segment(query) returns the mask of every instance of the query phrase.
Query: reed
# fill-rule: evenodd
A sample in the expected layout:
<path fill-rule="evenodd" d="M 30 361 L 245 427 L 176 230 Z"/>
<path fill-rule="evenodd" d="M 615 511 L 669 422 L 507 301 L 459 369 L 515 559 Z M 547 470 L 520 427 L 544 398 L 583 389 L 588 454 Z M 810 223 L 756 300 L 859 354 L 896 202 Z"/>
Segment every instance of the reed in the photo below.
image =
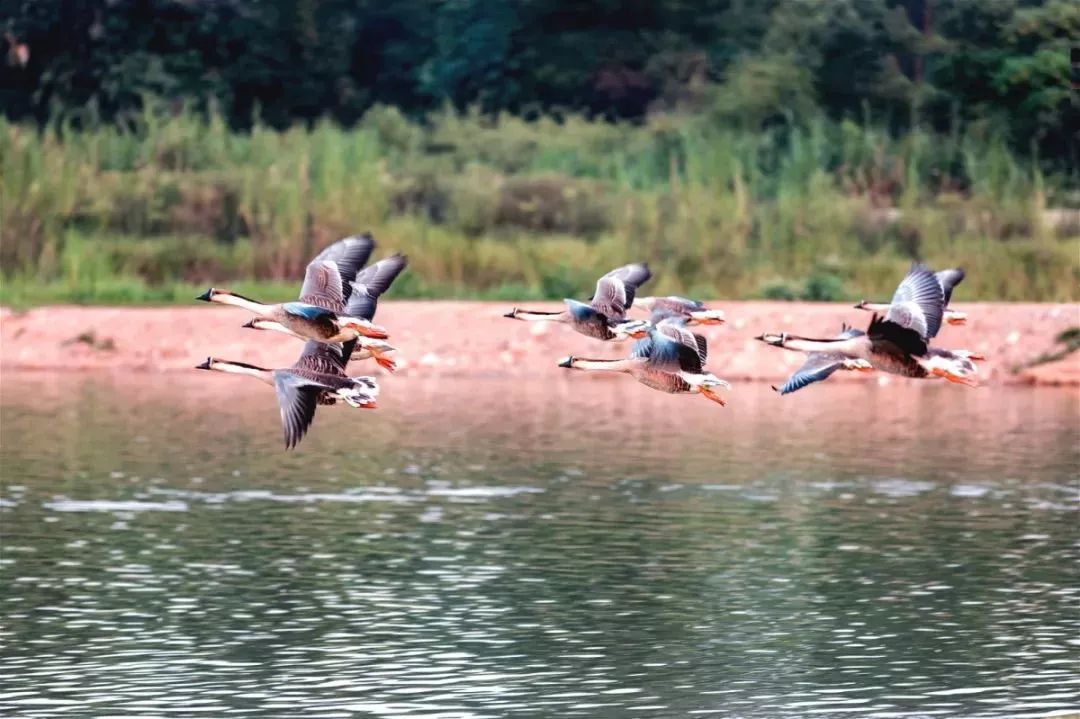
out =
<path fill-rule="evenodd" d="M 248 133 L 232 132 L 218 115 L 202 115 L 185 106 L 167 113 L 147 102 L 147 110 L 126 125 L 52 123 L 42 129 L 0 122 L 0 302 L 23 305 L 47 301 L 118 302 L 186 302 L 191 289 L 217 281 L 270 283 L 270 289 L 291 288 L 315 249 L 355 230 L 373 230 L 385 249 L 410 253 L 412 271 L 394 288 L 396 296 L 532 298 L 581 294 L 599 271 L 632 259 L 647 258 L 656 269 L 654 290 L 723 298 L 853 299 L 886 295 L 914 256 L 936 265 L 962 264 L 971 271 L 958 299 L 1073 300 L 1080 275 L 1080 215 L 1076 176 L 1043 176 L 1035 164 L 1017 159 L 999 138 L 918 130 L 898 138 L 873 125 L 820 119 L 754 132 L 723 126 L 699 116 L 655 116 L 642 125 L 610 124 L 575 116 L 535 120 L 444 110 L 420 124 L 389 108 L 374 108 L 351 130 L 324 121 L 279 132 L 258 124 Z"/>

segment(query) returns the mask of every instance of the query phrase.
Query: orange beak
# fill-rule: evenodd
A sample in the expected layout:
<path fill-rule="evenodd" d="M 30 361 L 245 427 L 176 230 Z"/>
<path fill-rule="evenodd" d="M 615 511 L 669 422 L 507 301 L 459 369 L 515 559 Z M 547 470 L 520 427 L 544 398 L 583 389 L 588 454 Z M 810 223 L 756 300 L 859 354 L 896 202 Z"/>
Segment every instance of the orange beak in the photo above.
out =
<path fill-rule="evenodd" d="M 703 388 L 700 393 L 708 399 L 721 405 L 722 406 L 726 406 L 726 402 L 720 395 L 709 389 Z"/>
<path fill-rule="evenodd" d="M 362 336 L 374 339 L 387 339 L 389 336 L 387 330 L 380 326 L 365 322 L 352 321 L 346 324 L 347 327 L 355 330 Z"/>

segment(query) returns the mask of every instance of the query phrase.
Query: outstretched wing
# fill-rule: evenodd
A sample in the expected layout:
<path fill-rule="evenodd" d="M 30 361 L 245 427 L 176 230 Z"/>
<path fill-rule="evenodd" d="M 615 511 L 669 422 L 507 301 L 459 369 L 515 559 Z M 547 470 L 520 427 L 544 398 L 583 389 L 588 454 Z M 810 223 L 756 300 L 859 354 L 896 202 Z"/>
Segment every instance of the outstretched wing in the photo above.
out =
<path fill-rule="evenodd" d="M 702 336 L 692 332 L 685 325 L 686 320 L 682 317 L 673 317 L 662 320 L 654 326 L 658 332 L 692 349 L 697 353 L 699 364 L 705 366 L 707 359 L 707 340 Z"/>
<path fill-rule="evenodd" d="M 690 312 L 704 310 L 706 305 L 703 302 L 679 296 L 653 297 L 653 310 L 665 310 L 672 314 L 689 314 Z"/>
<path fill-rule="evenodd" d="M 840 368 L 843 364 L 845 356 L 841 354 L 828 352 L 811 352 L 802 366 L 795 371 L 781 387 L 775 388 L 778 393 L 782 395 L 794 392 L 815 382 L 823 381 Z"/>
<path fill-rule="evenodd" d="M 397 254 L 381 260 L 362 270 L 351 283 L 352 293 L 345 312 L 347 316 L 373 320 L 379 296 L 385 292 L 407 265 L 407 258 L 403 255 Z"/>
<path fill-rule="evenodd" d="M 886 319 L 900 326 L 914 330 L 925 340 L 935 336 L 940 329 L 944 307 L 944 295 L 942 286 L 934 274 L 922 264 L 914 264 L 898 287 L 892 299 Z"/>
<path fill-rule="evenodd" d="M 325 389 L 305 379 L 296 376 L 287 371 L 274 371 L 275 388 L 279 405 L 286 449 L 294 447 L 303 437 L 312 423 L 319 394 Z"/>
<path fill-rule="evenodd" d="M 293 365 L 293 369 L 313 371 L 322 374 L 337 375 L 344 374 L 344 370 L 351 354 L 351 346 L 348 355 L 344 351 L 342 345 L 334 343 L 324 343 L 310 340 L 305 343 L 301 355 Z"/>
<path fill-rule="evenodd" d="M 965 278 L 965 273 L 963 269 L 959 268 L 952 268 L 937 272 L 935 276 L 942 288 L 944 299 L 944 306 L 947 307 L 950 302 L 953 289 Z"/>
<path fill-rule="evenodd" d="M 664 334 L 657 328 L 652 328 L 650 332 L 651 350 L 648 356 L 650 368 L 673 372 L 683 371 L 694 374 L 700 374 L 703 370 L 702 362 L 696 343 L 689 345 Z"/>
<path fill-rule="evenodd" d="M 345 304 L 342 281 L 336 264 L 330 260 L 316 260 L 308 264 L 306 271 L 299 301 L 305 304 L 321 307 L 340 313 L 344 308 Z"/>
<path fill-rule="evenodd" d="M 629 356 L 632 359 L 647 359 L 651 356 L 653 348 L 653 342 L 650 335 L 635 341 Z"/>
<path fill-rule="evenodd" d="M 353 290 L 350 283 L 369 258 L 374 248 L 374 240 L 370 234 L 366 234 L 344 238 L 324 249 L 309 263 L 300 293 L 301 301 L 324 305 L 323 301 L 334 302 L 337 305 L 329 308 L 341 313 Z"/>
<path fill-rule="evenodd" d="M 638 287 L 650 279 L 652 273 L 644 263 L 636 263 L 623 266 L 605 274 L 599 279 L 590 305 L 609 320 L 624 318 L 626 310 L 632 305 Z"/>
<path fill-rule="evenodd" d="M 873 317 L 866 333 L 875 351 L 884 352 L 897 357 L 914 356 L 922 356 L 926 354 L 928 349 L 925 338 L 915 329 L 903 326 L 888 319 L 882 319 L 876 313 Z"/>

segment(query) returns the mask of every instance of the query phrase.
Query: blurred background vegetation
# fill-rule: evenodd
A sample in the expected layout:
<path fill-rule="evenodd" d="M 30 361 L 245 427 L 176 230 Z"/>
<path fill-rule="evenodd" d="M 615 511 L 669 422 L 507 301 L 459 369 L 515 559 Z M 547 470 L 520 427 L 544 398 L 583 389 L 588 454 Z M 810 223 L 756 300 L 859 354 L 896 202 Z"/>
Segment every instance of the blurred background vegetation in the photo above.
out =
<path fill-rule="evenodd" d="M 601 270 L 630 260 L 647 259 L 657 272 L 653 289 L 719 298 L 842 299 L 887 295 L 912 258 L 969 269 L 961 299 L 1071 300 L 1080 281 L 1080 97 L 1071 89 L 1069 48 L 1080 36 L 1080 4 L 1070 0 L 629 1 L 505 0 L 265 0 L 0 0 L 0 108 L 0 302 L 187 302 L 195 288 L 214 281 L 270 299 L 294 295 L 304 264 L 317 248 L 349 233 L 371 229 L 384 249 L 407 252 L 413 269 L 395 287 L 395 296 L 524 299 L 582 294 Z"/>

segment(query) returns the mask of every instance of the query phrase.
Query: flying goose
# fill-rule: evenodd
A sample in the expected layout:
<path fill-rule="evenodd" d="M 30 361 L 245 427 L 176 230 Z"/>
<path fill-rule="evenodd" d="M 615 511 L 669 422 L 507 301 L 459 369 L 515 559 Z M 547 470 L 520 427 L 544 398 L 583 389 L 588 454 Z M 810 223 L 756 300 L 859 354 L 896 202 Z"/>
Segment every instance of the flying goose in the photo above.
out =
<path fill-rule="evenodd" d="M 914 378 L 943 377 L 951 381 L 971 385 L 976 383 L 970 376 L 974 366 L 970 360 L 954 352 L 929 348 L 927 342 L 940 328 L 944 307 L 944 291 L 936 276 L 922 265 L 914 265 L 898 287 L 884 319 L 875 312 L 865 333 L 851 330 L 831 339 L 814 339 L 783 333 L 766 333 L 755 338 L 768 344 L 798 351 L 833 355 L 832 360 L 862 360 L 862 362 L 845 362 L 847 369 L 866 369 L 865 365 L 891 373 Z M 825 358 L 815 358 L 813 363 L 800 369 L 792 379 L 799 383 L 798 376 L 805 369 L 804 381 L 789 392 L 826 377 L 838 367 L 825 371 Z"/>
<path fill-rule="evenodd" d="M 197 369 L 252 376 L 275 387 L 279 405 L 286 449 L 294 447 L 303 437 L 312 423 L 317 405 L 333 405 L 340 399 L 355 408 L 375 408 L 379 389 L 373 377 L 348 377 L 344 370 L 346 360 L 340 346 L 308 340 L 299 358 L 290 368 L 268 369 L 245 363 L 209 357 Z"/>
<path fill-rule="evenodd" d="M 362 337 L 384 339 L 388 336 L 385 330 L 362 318 L 350 316 L 344 312 L 352 289 L 351 282 L 372 252 L 374 242 L 369 234 L 343 239 L 326 248 L 308 264 L 298 301 L 275 304 L 263 304 L 225 289 L 211 288 L 195 299 L 241 307 L 270 322 L 266 328 L 284 332 L 302 339 L 328 343 L 343 343 Z"/>
<path fill-rule="evenodd" d="M 550 321 L 566 323 L 579 333 L 599 340 L 610 340 L 618 338 L 611 326 L 626 319 L 626 312 L 633 304 L 637 288 L 649 280 L 652 274 L 645 264 L 635 263 L 615 269 L 602 276 L 597 282 L 593 296 L 588 304 L 571 299 L 564 299 L 567 309 L 559 312 L 546 312 L 525 310 L 514 308 L 504 316 L 508 318 L 529 321 Z"/>
<path fill-rule="evenodd" d="M 398 253 L 379 261 L 359 271 L 354 278 L 346 283 L 350 291 L 344 311 L 345 315 L 372 322 L 374 316 L 379 296 L 385 292 L 407 264 L 407 257 Z M 395 361 L 386 355 L 396 349 L 384 341 L 361 336 L 353 343 L 346 343 L 344 349 L 354 360 L 374 358 L 379 365 L 391 372 L 395 371 L 397 366 Z M 289 329 L 273 320 L 258 318 L 254 318 L 243 327 L 258 329 L 271 329 L 293 334 Z"/>
<path fill-rule="evenodd" d="M 707 351 L 704 340 L 674 323 L 665 323 L 635 332 L 632 336 L 639 337 L 628 358 L 610 360 L 577 358 L 570 355 L 559 362 L 560 367 L 589 371 L 605 371 L 626 373 L 650 388 L 669 393 L 699 393 L 709 399 L 722 405 L 727 403 L 717 391 L 721 387 L 730 389 L 729 383 L 704 370 L 703 363 Z"/>

